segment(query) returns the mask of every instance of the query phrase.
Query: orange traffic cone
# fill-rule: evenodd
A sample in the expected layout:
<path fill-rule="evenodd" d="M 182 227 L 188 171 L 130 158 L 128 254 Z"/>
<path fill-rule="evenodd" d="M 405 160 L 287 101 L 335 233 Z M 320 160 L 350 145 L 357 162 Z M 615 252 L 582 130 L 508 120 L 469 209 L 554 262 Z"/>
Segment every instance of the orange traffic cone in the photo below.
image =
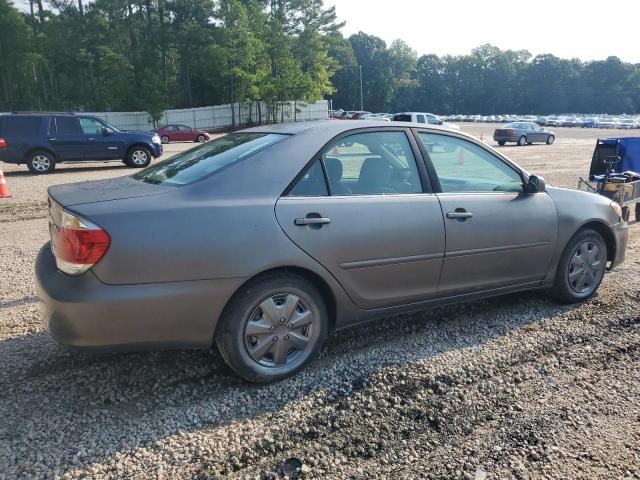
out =
<path fill-rule="evenodd" d="M 461 147 L 458 157 L 458 164 L 461 165 L 465 165 L 465 162 L 464 151 Z"/>
<path fill-rule="evenodd" d="M 9 192 L 4 175 L 1 169 L 0 170 L 0 198 L 7 198 L 12 196 Z"/>
<path fill-rule="evenodd" d="M 338 146 L 334 146 L 332 150 L 332 155 L 338 155 L 340 153 L 339 150 Z"/>

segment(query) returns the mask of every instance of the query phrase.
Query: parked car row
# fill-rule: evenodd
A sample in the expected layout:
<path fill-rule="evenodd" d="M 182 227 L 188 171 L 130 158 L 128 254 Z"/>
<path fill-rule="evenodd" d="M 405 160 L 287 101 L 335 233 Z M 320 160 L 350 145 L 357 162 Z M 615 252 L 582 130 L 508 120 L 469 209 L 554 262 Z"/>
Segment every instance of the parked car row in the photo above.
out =
<path fill-rule="evenodd" d="M 441 117 L 445 120 L 452 122 L 485 122 L 489 123 L 520 122 L 534 122 L 541 126 L 569 127 L 588 128 L 602 128 L 635 129 L 640 128 L 640 116 L 620 116 L 596 115 L 576 115 L 551 115 L 547 116 L 527 115 L 492 115 L 488 116 L 480 115 L 452 115 Z"/>
<path fill-rule="evenodd" d="M 432 125 L 443 125 L 453 129 L 459 129 L 459 126 L 449 123 L 445 123 L 443 119 L 434 114 L 426 112 L 402 112 L 393 114 L 385 113 L 374 113 L 363 111 L 345 111 L 340 109 L 338 110 L 331 110 L 329 116 L 331 119 L 352 120 L 374 120 L 390 122 L 395 121 L 408 122 Z"/>

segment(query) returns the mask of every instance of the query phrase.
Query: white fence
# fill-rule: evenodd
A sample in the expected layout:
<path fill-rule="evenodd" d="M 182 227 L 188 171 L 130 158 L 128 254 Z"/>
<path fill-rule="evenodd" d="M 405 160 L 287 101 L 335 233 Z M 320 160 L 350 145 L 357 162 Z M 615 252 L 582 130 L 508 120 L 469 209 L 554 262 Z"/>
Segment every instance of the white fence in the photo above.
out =
<path fill-rule="evenodd" d="M 232 104 L 186 109 L 166 110 L 158 124 L 180 124 L 199 129 L 218 129 L 244 125 L 251 123 L 266 123 L 316 120 L 328 118 L 329 110 L 329 103 L 325 99 L 313 103 L 294 101 L 280 103 L 271 111 L 264 102 L 256 102 L 249 104 L 235 103 L 232 110 Z M 148 112 L 139 111 L 137 112 L 82 112 L 100 118 L 117 127 L 124 130 L 149 130 L 154 128 L 152 120 Z"/>
<path fill-rule="evenodd" d="M 201 129 L 218 129 L 255 123 L 283 122 L 317 120 L 328 118 L 329 101 L 321 100 L 314 103 L 294 101 L 280 103 L 271 111 L 264 102 L 248 104 L 235 104 L 232 112 L 232 104 L 186 109 L 166 110 L 158 125 L 167 124 L 180 124 Z M 124 130 L 150 130 L 154 128 L 150 115 L 146 112 L 139 111 L 137 112 L 82 112 L 100 118 L 117 127 Z"/>

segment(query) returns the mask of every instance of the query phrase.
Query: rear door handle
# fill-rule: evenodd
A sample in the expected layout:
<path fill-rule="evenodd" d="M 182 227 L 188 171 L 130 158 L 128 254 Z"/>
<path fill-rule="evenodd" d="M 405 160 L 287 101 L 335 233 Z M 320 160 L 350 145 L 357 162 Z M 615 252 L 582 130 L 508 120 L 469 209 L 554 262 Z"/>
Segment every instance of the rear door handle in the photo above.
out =
<path fill-rule="evenodd" d="M 446 214 L 447 218 L 456 219 L 467 219 L 472 217 L 474 215 L 470 212 L 458 211 L 454 212 L 449 212 Z"/>
<path fill-rule="evenodd" d="M 294 220 L 294 224 L 299 226 L 314 225 L 321 225 L 328 224 L 331 222 L 330 218 L 322 217 L 305 217 L 303 218 L 297 218 Z"/>

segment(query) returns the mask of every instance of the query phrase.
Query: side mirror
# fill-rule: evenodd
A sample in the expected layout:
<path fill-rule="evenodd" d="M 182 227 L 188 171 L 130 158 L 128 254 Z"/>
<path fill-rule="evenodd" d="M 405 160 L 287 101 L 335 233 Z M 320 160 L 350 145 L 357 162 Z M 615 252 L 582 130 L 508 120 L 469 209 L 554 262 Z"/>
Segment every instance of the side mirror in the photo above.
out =
<path fill-rule="evenodd" d="M 542 193 L 546 191 L 546 185 L 543 177 L 534 175 L 531 175 L 528 180 L 527 184 L 525 186 L 525 193 Z"/>
<path fill-rule="evenodd" d="M 443 120 L 439 119 L 438 120 L 438 125 L 443 125 Z"/>
<path fill-rule="evenodd" d="M 106 136 L 112 135 L 114 133 L 112 129 L 107 127 L 103 129 L 103 135 Z"/>

